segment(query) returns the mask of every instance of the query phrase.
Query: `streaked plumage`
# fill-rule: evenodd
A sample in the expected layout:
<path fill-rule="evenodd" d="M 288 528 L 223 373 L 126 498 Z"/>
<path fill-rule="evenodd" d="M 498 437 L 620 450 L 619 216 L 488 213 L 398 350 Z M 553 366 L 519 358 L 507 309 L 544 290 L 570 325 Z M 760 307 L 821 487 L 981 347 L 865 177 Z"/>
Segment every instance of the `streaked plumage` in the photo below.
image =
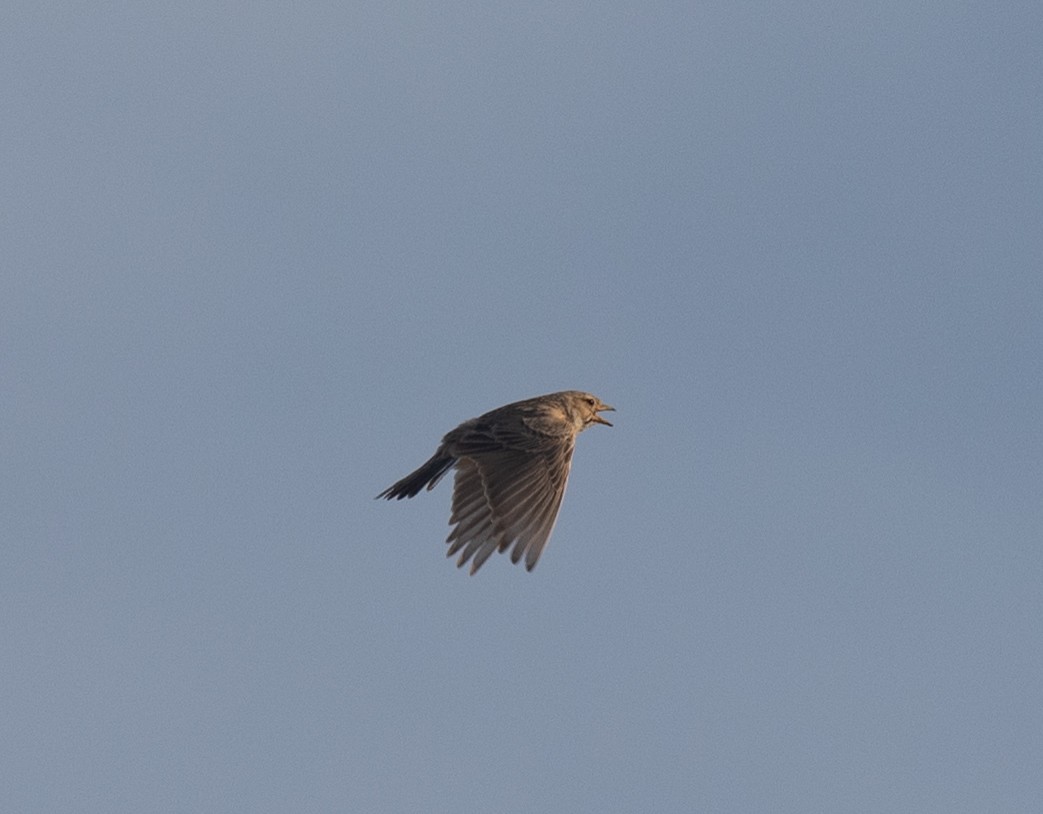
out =
<path fill-rule="evenodd" d="M 517 563 L 524 557 L 527 570 L 533 569 L 552 531 L 567 483 L 576 435 L 595 422 L 612 426 L 597 413 L 614 410 L 592 394 L 576 391 L 564 391 L 509 404 L 469 420 L 446 434 L 434 455 L 427 462 L 376 497 L 391 500 L 416 496 L 424 488 L 431 490 L 452 467 L 456 467 L 450 524 L 454 526 L 447 540 L 449 557 L 459 553 L 458 567 L 471 560 L 471 575 L 496 551 L 511 550 L 511 561 Z"/>

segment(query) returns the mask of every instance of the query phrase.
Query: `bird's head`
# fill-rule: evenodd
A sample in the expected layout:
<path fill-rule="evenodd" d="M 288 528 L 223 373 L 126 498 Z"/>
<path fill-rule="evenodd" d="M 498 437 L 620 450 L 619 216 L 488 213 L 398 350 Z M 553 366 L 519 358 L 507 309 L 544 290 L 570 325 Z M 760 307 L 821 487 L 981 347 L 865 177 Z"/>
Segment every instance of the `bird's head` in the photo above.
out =
<path fill-rule="evenodd" d="M 613 426 L 610 422 L 599 415 L 600 412 L 609 411 L 614 411 L 613 407 L 604 403 L 597 397 L 589 393 L 577 391 L 567 391 L 565 401 L 566 411 L 576 426 L 578 432 L 595 423 Z"/>

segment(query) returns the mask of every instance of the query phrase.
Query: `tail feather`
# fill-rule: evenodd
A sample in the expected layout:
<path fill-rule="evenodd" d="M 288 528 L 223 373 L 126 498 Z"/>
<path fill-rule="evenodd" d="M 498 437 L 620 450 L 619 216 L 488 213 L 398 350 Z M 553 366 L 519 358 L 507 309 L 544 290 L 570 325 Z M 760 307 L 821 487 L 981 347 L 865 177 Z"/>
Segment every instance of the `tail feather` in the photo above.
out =
<path fill-rule="evenodd" d="M 412 498 L 425 488 L 432 489 L 437 483 L 456 462 L 456 458 L 449 456 L 440 450 L 420 467 L 379 494 L 376 499 L 393 499 Z"/>

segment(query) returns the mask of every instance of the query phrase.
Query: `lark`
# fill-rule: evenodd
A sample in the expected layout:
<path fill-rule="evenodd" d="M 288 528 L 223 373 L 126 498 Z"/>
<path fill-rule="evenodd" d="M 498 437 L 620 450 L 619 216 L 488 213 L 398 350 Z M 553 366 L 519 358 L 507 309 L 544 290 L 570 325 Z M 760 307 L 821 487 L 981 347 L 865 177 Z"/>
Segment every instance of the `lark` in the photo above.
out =
<path fill-rule="evenodd" d="M 436 452 L 426 463 L 379 494 L 376 499 L 412 498 L 425 488 L 431 490 L 449 470 L 455 468 L 447 557 L 459 553 L 458 568 L 470 561 L 473 576 L 494 552 L 509 552 L 513 564 L 524 559 L 526 570 L 533 570 L 553 530 L 566 487 L 577 434 L 595 423 L 613 426 L 598 414 L 615 409 L 589 393 L 571 390 L 549 394 L 506 405 L 464 422 L 444 436 Z"/>

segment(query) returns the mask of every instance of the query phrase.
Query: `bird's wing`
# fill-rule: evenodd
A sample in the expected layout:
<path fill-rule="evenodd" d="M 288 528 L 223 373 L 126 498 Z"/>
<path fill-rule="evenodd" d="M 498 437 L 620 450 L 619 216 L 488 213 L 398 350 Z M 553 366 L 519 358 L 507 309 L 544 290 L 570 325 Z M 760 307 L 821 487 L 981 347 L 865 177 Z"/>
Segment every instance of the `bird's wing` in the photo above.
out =
<path fill-rule="evenodd" d="M 513 546 L 511 558 L 516 564 L 524 555 L 527 570 L 534 567 L 553 529 L 568 479 L 574 442 L 571 438 L 532 452 L 503 449 L 460 457 L 457 466 L 450 523 L 456 525 L 448 539 L 450 556 L 460 551 L 459 566 L 473 557 L 471 572 L 475 572 L 495 550 L 504 551 Z"/>
<path fill-rule="evenodd" d="M 495 527 L 492 509 L 488 500 L 479 467 L 473 458 L 459 458 L 456 467 L 450 524 L 455 526 L 447 539 L 449 546 L 446 556 L 452 556 L 464 548 L 457 565 L 462 567 L 468 559 L 477 554 L 471 570 L 472 575 L 496 548 L 493 538 Z M 487 551 L 482 547 L 493 540 Z"/>
<path fill-rule="evenodd" d="M 499 452 L 536 453 L 553 453 L 571 440 L 575 435 L 564 426 L 558 431 L 548 431 L 548 427 L 530 417 L 498 410 L 488 414 L 465 422 L 444 437 L 443 445 L 457 456 L 479 457 Z"/>

